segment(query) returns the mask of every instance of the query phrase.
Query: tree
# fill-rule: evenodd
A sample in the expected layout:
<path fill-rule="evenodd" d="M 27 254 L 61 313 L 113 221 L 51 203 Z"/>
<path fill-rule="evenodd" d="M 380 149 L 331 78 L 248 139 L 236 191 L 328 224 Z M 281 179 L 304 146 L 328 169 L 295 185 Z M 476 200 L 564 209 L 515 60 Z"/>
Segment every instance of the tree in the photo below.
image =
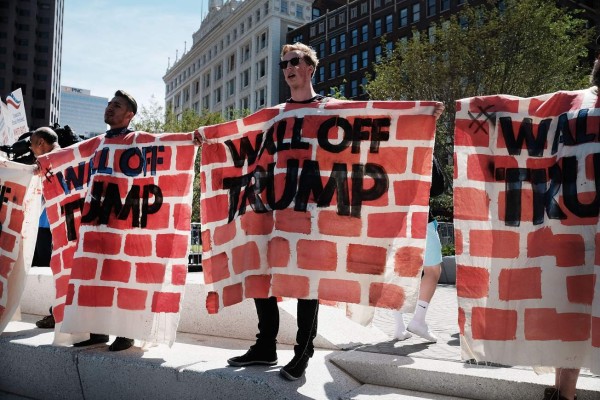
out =
<path fill-rule="evenodd" d="M 437 100 L 445 103 L 446 111 L 438 122 L 435 153 L 443 166 L 447 182 L 451 183 L 455 101 L 462 98 L 490 94 L 508 94 L 525 97 L 562 90 L 578 89 L 586 86 L 589 69 L 586 44 L 590 43 L 592 32 L 586 29 L 584 20 L 546 0 L 505 0 L 493 1 L 474 7 L 467 6 L 459 13 L 433 26 L 432 37 L 426 32 L 413 32 L 413 37 L 408 40 L 398 42 L 393 51 L 374 67 L 374 77 L 369 77 L 365 88 L 371 99 L 400 100 Z M 441 196 L 432 203 L 432 208 L 451 206 L 451 199 Z"/>
<path fill-rule="evenodd" d="M 140 131 L 156 133 L 160 133 L 164 132 L 164 114 L 163 107 L 159 105 L 154 96 L 151 96 L 149 107 L 142 106 L 132 123 L 133 129 Z"/>

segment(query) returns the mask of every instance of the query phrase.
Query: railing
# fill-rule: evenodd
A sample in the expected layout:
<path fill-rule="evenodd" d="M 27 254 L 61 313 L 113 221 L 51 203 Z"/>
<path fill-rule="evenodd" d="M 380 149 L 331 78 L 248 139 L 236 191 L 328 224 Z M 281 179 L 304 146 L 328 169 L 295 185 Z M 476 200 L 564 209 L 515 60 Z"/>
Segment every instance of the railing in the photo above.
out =
<path fill-rule="evenodd" d="M 454 232 L 453 223 L 447 222 L 438 222 L 438 232 L 442 246 L 450 244 L 454 244 Z"/>
<path fill-rule="evenodd" d="M 201 227 L 201 223 L 191 223 L 190 249 L 188 255 L 188 272 L 193 272 L 202 271 L 202 250 Z"/>

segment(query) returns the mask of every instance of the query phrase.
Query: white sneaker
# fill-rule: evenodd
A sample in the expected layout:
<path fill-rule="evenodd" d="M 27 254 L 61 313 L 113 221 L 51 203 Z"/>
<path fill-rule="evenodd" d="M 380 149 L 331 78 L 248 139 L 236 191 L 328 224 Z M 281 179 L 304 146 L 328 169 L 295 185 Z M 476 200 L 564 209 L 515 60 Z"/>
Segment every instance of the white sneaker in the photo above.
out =
<path fill-rule="evenodd" d="M 429 342 L 436 343 L 438 339 L 428 328 L 427 324 L 419 324 L 411 320 L 406 330 L 417 335 L 424 339 L 425 339 Z"/>
<path fill-rule="evenodd" d="M 402 341 L 410 338 L 411 336 L 412 338 L 412 334 L 406 330 L 402 330 L 404 331 L 396 331 L 394 334 L 394 338 L 400 341 Z"/>

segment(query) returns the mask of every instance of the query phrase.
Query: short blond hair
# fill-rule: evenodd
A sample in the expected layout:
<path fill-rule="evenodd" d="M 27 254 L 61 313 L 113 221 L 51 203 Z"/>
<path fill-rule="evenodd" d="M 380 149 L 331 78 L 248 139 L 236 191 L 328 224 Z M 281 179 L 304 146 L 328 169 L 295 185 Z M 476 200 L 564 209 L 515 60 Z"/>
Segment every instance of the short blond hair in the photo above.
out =
<path fill-rule="evenodd" d="M 282 59 L 288 52 L 293 51 L 298 51 L 302 53 L 304 61 L 309 65 L 314 66 L 313 76 L 319 63 L 319 59 L 318 59 L 316 51 L 311 47 L 304 44 L 300 42 L 297 42 L 293 44 L 286 44 L 282 47 L 281 54 Z"/>

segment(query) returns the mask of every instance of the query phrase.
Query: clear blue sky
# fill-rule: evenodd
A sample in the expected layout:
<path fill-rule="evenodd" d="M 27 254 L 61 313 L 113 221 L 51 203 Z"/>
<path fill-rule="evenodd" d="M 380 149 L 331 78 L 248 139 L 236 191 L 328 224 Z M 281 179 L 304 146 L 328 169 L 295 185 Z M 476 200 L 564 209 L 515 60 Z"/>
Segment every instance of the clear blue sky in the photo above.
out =
<path fill-rule="evenodd" d="M 208 0 L 124 0 L 120 1 L 108 0 L 65 0 L 61 85 L 91 90 L 92 95 L 111 98 L 115 90 L 122 89 L 130 92 L 137 100 L 138 106 L 149 105 L 151 96 L 155 97 L 159 104 L 164 106 L 164 85 L 162 78 L 166 71 L 169 57 L 173 66 L 177 49 L 180 58 L 186 41 L 188 51 L 192 44 L 192 34 L 199 28 L 202 18 L 206 13 Z"/>

